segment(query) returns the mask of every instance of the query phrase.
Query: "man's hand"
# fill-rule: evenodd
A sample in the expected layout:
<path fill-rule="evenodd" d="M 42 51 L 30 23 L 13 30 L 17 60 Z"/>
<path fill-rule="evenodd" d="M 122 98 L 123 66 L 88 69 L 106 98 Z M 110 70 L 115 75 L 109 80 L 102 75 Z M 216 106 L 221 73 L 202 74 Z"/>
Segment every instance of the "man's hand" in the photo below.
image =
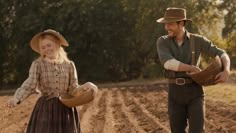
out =
<path fill-rule="evenodd" d="M 197 66 L 191 65 L 187 73 L 190 74 L 196 73 L 201 71 L 202 70 L 198 67 Z"/>
<path fill-rule="evenodd" d="M 215 79 L 216 79 L 215 83 L 221 83 L 227 81 L 228 78 L 230 74 L 230 71 L 224 71 L 220 72 L 220 73 L 216 75 Z"/>
<path fill-rule="evenodd" d="M 195 72 L 200 72 L 201 70 L 199 67 L 192 65 L 187 64 L 180 62 L 177 72 L 178 71 L 186 72 L 188 74 L 197 73 Z"/>
<path fill-rule="evenodd" d="M 221 55 L 221 59 L 223 64 L 224 69 L 225 70 L 216 75 L 215 79 L 216 79 L 215 83 L 218 83 L 225 82 L 228 78 L 230 74 L 230 60 L 229 56 L 225 53 Z"/>

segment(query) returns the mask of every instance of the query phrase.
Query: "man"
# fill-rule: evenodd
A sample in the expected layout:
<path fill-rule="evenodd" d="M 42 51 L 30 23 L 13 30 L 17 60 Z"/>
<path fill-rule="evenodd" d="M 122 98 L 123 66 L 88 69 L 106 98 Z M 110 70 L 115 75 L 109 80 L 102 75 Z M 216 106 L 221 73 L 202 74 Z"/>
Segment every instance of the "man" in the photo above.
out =
<path fill-rule="evenodd" d="M 217 75 L 215 83 L 223 82 L 227 80 L 230 73 L 230 61 L 229 57 L 224 50 L 219 48 L 206 38 L 202 36 L 194 34 L 189 33 L 185 28 L 185 23 L 193 21 L 191 19 L 187 19 L 186 14 L 186 10 L 181 8 L 167 8 L 164 17 L 157 20 L 158 23 L 165 23 L 165 28 L 169 35 L 162 36 L 158 39 L 157 44 L 157 49 L 159 56 L 161 62 L 165 69 L 165 74 L 168 79 L 169 90 L 168 95 L 168 110 L 170 122 L 170 125 L 172 133 L 185 133 L 185 128 L 189 122 L 189 133 L 200 133 L 204 132 L 204 96 L 203 87 L 192 80 L 188 75 L 188 73 L 193 73 L 201 71 L 201 70 L 197 65 L 191 64 L 192 58 L 191 43 L 190 38 L 193 37 L 194 38 L 195 52 L 194 52 L 196 61 L 199 61 L 201 54 L 213 57 L 219 56 L 221 59 L 223 64 L 224 70 Z"/>

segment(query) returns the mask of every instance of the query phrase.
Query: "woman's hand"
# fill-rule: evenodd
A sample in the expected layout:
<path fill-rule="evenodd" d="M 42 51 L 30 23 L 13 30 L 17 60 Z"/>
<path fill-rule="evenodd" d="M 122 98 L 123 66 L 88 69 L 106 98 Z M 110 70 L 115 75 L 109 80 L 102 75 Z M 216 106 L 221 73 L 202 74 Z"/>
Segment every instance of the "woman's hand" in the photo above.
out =
<path fill-rule="evenodd" d="M 98 87 L 94 84 L 91 82 L 87 82 L 84 84 L 80 86 L 84 89 L 82 90 L 89 91 L 92 89 L 93 91 L 93 95 L 96 95 L 98 90 Z"/>
<path fill-rule="evenodd" d="M 9 99 L 6 105 L 6 107 L 12 108 L 16 106 L 19 102 L 19 100 L 13 97 L 12 99 L 11 97 L 10 101 Z"/>

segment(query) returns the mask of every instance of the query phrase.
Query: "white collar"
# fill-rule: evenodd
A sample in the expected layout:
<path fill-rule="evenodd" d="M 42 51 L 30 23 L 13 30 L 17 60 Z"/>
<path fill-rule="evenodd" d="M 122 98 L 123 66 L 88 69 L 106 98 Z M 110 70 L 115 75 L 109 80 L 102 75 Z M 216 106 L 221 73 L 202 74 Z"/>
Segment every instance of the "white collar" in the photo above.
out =
<path fill-rule="evenodd" d="M 61 64 L 65 61 L 61 58 L 59 59 L 50 59 L 46 57 L 42 59 L 44 59 L 44 60 L 50 63 L 52 63 L 55 64 L 53 63 L 57 64 Z"/>

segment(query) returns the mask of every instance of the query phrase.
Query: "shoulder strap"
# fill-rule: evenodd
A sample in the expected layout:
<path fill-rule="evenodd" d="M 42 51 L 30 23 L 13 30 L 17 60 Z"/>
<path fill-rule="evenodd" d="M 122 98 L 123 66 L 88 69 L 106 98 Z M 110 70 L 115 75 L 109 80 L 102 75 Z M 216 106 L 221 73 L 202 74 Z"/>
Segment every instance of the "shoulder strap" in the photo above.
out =
<path fill-rule="evenodd" d="M 191 65 L 196 65 L 195 56 L 195 47 L 194 38 L 193 34 L 190 34 L 190 40 L 191 54 L 192 58 L 191 61 Z"/>

